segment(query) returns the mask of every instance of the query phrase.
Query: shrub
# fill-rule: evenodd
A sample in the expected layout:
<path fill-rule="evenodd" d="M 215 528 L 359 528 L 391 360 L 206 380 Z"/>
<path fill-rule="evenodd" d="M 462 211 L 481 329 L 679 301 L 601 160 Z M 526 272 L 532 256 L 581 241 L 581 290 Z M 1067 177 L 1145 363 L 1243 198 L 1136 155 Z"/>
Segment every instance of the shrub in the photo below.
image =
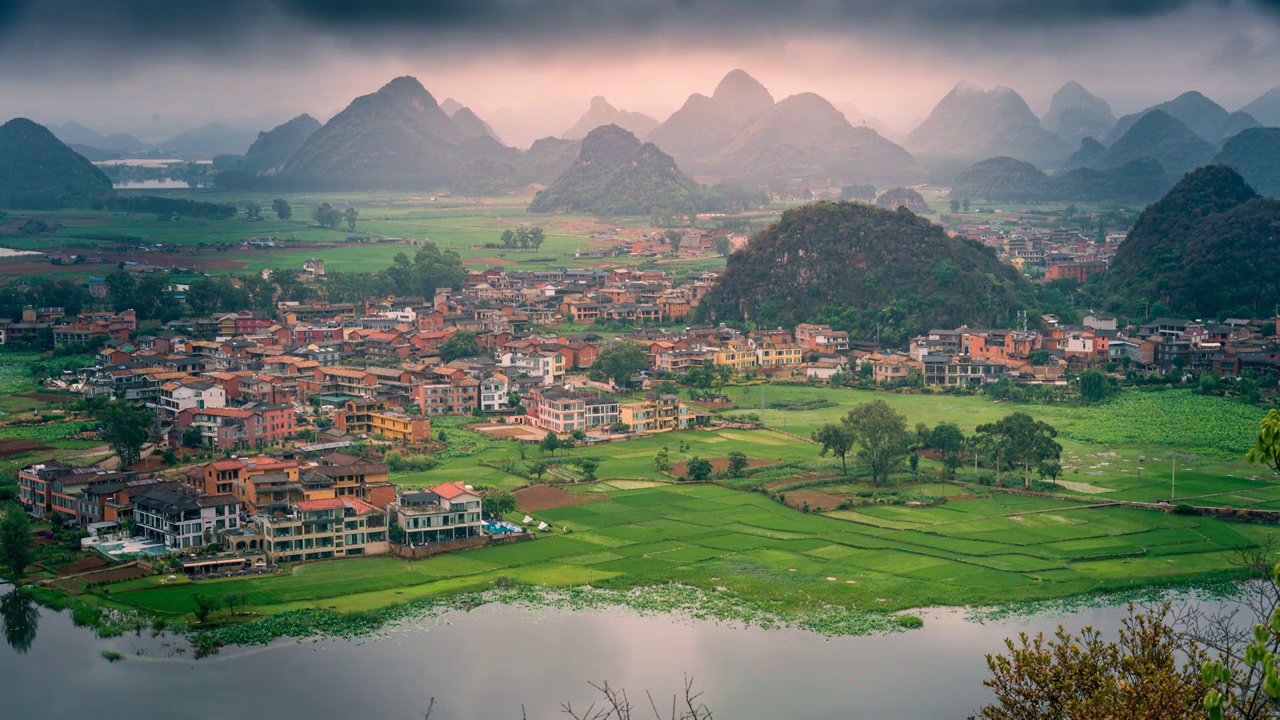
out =
<path fill-rule="evenodd" d="M 1181 502 L 1172 509 L 1172 514 L 1183 515 L 1194 515 L 1198 513 L 1193 506 Z"/>

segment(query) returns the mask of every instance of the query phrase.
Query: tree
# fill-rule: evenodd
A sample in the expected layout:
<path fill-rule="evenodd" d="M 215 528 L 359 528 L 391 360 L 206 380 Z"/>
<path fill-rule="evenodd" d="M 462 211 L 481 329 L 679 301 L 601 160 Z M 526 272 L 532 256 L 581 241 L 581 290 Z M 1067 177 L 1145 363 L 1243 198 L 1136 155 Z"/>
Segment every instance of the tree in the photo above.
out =
<path fill-rule="evenodd" d="M 201 277 L 191 283 L 185 295 L 185 299 L 192 312 L 197 315 L 207 315 L 220 309 L 222 293 L 217 282 L 210 277 Z"/>
<path fill-rule="evenodd" d="M 997 476 L 1000 472 L 1001 459 L 1015 465 L 1022 465 L 1024 470 L 1024 487 L 1030 488 L 1032 467 L 1050 460 L 1056 461 L 1060 459 L 1061 447 L 1053 438 L 1057 435 L 1056 429 L 1046 423 L 1035 420 L 1025 412 L 1016 412 L 996 422 L 979 426 L 976 431 L 986 445 L 997 457 Z"/>
<path fill-rule="evenodd" d="M 670 247 L 672 255 L 678 255 L 683 239 L 683 233 L 676 230 L 668 230 L 663 236 L 666 242 Z"/>
<path fill-rule="evenodd" d="M 530 467 L 528 473 L 537 480 L 541 480 L 547 469 L 547 464 L 540 462 L 535 462 Z"/>
<path fill-rule="evenodd" d="M 349 231 L 354 232 L 359 213 L 357 209 L 348 206 L 343 212 L 343 218 L 347 225 Z"/>
<path fill-rule="evenodd" d="M 343 218 L 343 213 L 335 208 L 334 209 L 330 203 L 326 202 L 316 207 L 312 211 L 312 217 L 316 224 L 324 228 L 336 230 Z"/>
<path fill-rule="evenodd" d="M 32 531 L 30 521 L 25 512 L 16 504 L 11 504 L 4 511 L 4 515 L 0 522 L 0 564 L 8 577 L 15 580 L 23 577 L 25 570 L 34 560 Z"/>
<path fill-rule="evenodd" d="M 284 221 L 291 219 L 292 215 L 292 209 L 289 203 L 283 198 L 277 198 L 272 201 L 273 208 L 279 220 Z"/>
<path fill-rule="evenodd" d="M 245 207 L 245 215 L 247 220 L 252 221 L 257 221 L 261 219 L 262 209 L 261 205 L 254 201 L 249 201 Z"/>
<path fill-rule="evenodd" d="M 710 461 L 700 457 L 694 456 L 687 462 L 687 478 L 691 481 L 701 481 L 705 480 L 711 475 L 713 468 Z"/>
<path fill-rule="evenodd" d="M 192 612 L 199 623 L 204 624 L 217 606 L 218 602 L 215 597 L 202 594 L 195 594 L 192 598 L 196 606 Z"/>
<path fill-rule="evenodd" d="M 508 513 L 516 511 L 517 506 L 516 499 L 512 493 L 504 490 L 496 490 L 488 494 L 484 497 L 483 504 L 490 514 L 497 517 L 501 517 Z"/>
<path fill-rule="evenodd" d="M 141 450 L 149 435 L 154 419 L 150 412 L 135 407 L 124 401 L 113 399 L 103 404 L 95 410 L 94 416 L 102 425 L 102 436 L 119 459 L 119 469 L 125 470 L 138 461 L 141 455 Z"/>
<path fill-rule="evenodd" d="M 117 312 L 132 308 L 134 300 L 134 293 L 136 282 L 133 276 L 122 268 L 118 268 L 107 275 L 106 280 L 108 291 L 108 296 L 113 308 Z"/>
<path fill-rule="evenodd" d="M 844 426 L 852 435 L 860 450 L 857 457 L 870 469 L 873 486 L 887 484 L 891 470 L 908 454 L 908 436 L 905 417 L 894 410 L 881 399 L 857 406 L 851 410 L 843 420 Z"/>
<path fill-rule="evenodd" d="M 577 463 L 584 479 L 588 481 L 594 481 L 596 477 L 595 473 L 599 466 L 599 462 L 591 458 L 582 458 Z"/>
<path fill-rule="evenodd" d="M 193 448 L 199 447 L 202 443 L 202 436 L 198 427 L 190 427 L 183 432 L 181 440 L 184 447 Z"/>
<path fill-rule="evenodd" d="M 660 472 L 667 472 L 670 468 L 669 456 L 667 448 L 663 446 L 655 456 L 654 460 L 656 469 Z"/>
<path fill-rule="evenodd" d="M 747 457 L 744 453 L 737 451 L 733 451 L 728 454 L 728 473 L 731 477 L 738 478 L 742 478 L 749 466 L 749 462 Z"/>
<path fill-rule="evenodd" d="M 951 213 L 955 214 L 960 212 L 961 206 L 961 202 L 957 199 L 952 199 L 950 202 L 950 209 Z"/>
<path fill-rule="evenodd" d="M 732 367 L 727 365 L 713 364 L 710 369 L 711 376 L 715 383 L 717 395 L 722 397 L 725 384 L 733 377 L 734 371 Z"/>
<path fill-rule="evenodd" d="M 962 209 L 964 213 L 969 213 L 970 209 L 970 203 L 969 199 L 965 198 L 966 199 L 962 199 Z"/>
<path fill-rule="evenodd" d="M 529 232 L 528 236 L 529 242 L 535 252 L 542 246 L 546 238 L 545 231 L 540 227 L 533 227 Z"/>
<path fill-rule="evenodd" d="M 713 247 L 719 256 L 726 257 L 731 253 L 731 245 L 730 240 L 727 236 L 719 235 L 712 239 Z"/>
<path fill-rule="evenodd" d="M 1159 718 L 1163 720 L 1191 720 L 1204 717 L 1204 698 L 1210 686 L 1199 667 L 1205 656 L 1198 646 L 1185 646 L 1170 621 L 1171 609 L 1167 603 L 1144 612 L 1136 612 L 1131 604 L 1116 642 L 1105 642 L 1100 632 L 1087 626 L 1077 636 L 1060 626 L 1051 639 L 1040 633 L 1033 638 L 1024 633 L 1006 641 L 1007 654 L 986 655 L 991 677 L 982 683 L 993 691 L 997 701 L 978 712 L 975 720 L 1037 720 L 1044 717 L 1065 720 L 1091 720 L 1097 718 Z"/>
<path fill-rule="evenodd" d="M 530 241 L 529 234 L 529 227 L 519 227 L 516 232 L 516 241 L 521 249 L 528 249 Z"/>
<path fill-rule="evenodd" d="M 637 342 L 621 340 L 610 343 L 600 351 L 590 369 L 591 377 L 598 379 L 609 379 L 620 387 L 629 387 L 633 385 L 632 378 L 640 372 L 648 368 L 647 347 Z"/>
<path fill-rule="evenodd" d="M 960 466 L 960 456 L 964 449 L 965 443 L 965 438 L 962 432 L 955 424 L 943 422 L 935 426 L 929 434 L 928 446 L 942 456 L 944 466 L 947 470 L 948 476 L 954 477 L 955 471 Z"/>
<path fill-rule="evenodd" d="M 554 456 L 555 451 L 563 446 L 557 434 L 553 431 L 548 431 L 540 443 L 540 447 L 543 452 L 552 454 Z"/>
<path fill-rule="evenodd" d="M 1086 402 L 1096 402 L 1105 398 L 1111 392 L 1107 377 L 1101 372 L 1095 369 L 1089 369 L 1082 372 L 1079 377 L 1079 392 L 1082 400 Z"/>
<path fill-rule="evenodd" d="M 826 456 L 827 452 L 841 458 L 843 474 L 847 475 L 847 469 L 846 456 L 853 446 L 855 441 L 854 435 L 848 427 L 842 423 L 828 423 L 823 425 L 811 435 L 812 439 L 822 446 L 819 456 Z"/>
<path fill-rule="evenodd" d="M 1062 472 L 1062 468 L 1060 462 L 1056 460 L 1046 460 L 1039 464 L 1036 471 L 1041 480 L 1048 478 L 1055 482 Z"/>
<path fill-rule="evenodd" d="M 502 246 L 507 249 L 515 249 L 517 245 L 516 234 L 512 229 L 509 228 L 504 230 L 500 237 Z"/>
<path fill-rule="evenodd" d="M 457 331 L 447 339 L 439 348 L 442 358 L 446 363 L 460 358 L 477 356 L 481 353 L 478 343 L 477 333 L 471 331 Z"/>

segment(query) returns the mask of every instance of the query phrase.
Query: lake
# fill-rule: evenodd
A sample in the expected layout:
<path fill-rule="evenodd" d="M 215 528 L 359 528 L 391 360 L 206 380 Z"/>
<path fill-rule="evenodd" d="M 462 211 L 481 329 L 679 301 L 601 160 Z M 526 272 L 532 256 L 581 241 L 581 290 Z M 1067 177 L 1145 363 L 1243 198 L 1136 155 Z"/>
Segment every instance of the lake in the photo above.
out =
<path fill-rule="evenodd" d="M 1045 616 L 976 624 L 955 609 L 926 612 L 924 629 L 886 636 L 827 638 L 798 631 L 736 628 L 663 616 L 643 617 L 624 611 L 578 613 L 491 605 L 391 629 L 380 637 L 361 640 L 283 641 L 269 647 L 223 649 L 219 655 L 199 660 L 173 651 L 182 641 L 145 633 L 102 641 L 72 623 L 69 615 L 32 606 L 26 612 L 38 615 L 38 627 L 25 654 L 0 644 L 0 668 L 8 717 L 128 719 L 164 714 L 191 720 L 221 719 L 242 713 L 260 717 L 378 720 L 421 719 L 432 697 L 437 699 L 431 720 L 519 720 L 523 704 L 530 720 L 562 717 L 560 702 L 586 707 L 593 699 L 588 680 L 627 688 L 633 702 L 645 702 L 644 690 L 669 703 L 688 672 L 717 718 L 754 719 L 898 718 L 915 720 L 965 718 L 990 698 L 980 682 L 987 676 L 983 654 L 1003 650 L 1003 639 L 1020 631 L 1052 631 L 1060 621 L 1075 631 L 1086 624 L 1114 630 L 1127 611 L 1122 607 L 1092 609 L 1056 617 Z M 22 624 L 9 620 L 5 635 L 23 645 Z M 102 650 L 114 650 L 128 657 L 114 664 L 101 657 Z M 18 616 L 11 601 L 0 605 L 7 619 Z"/>

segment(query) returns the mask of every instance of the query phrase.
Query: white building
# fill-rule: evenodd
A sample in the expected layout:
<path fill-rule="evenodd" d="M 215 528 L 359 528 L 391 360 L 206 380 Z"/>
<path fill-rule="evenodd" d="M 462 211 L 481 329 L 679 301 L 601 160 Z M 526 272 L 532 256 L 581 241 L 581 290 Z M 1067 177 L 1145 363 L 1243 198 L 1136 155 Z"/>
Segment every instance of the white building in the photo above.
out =
<path fill-rule="evenodd" d="M 483 380 L 479 387 L 480 412 L 495 412 L 508 409 L 509 383 L 505 375 L 498 373 L 494 373 Z"/>
<path fill-rule="evenodd" d="M 512 372 L 539 379 L 542 385 L 548 386 L 558 383 L 565 373 L 564 357 L 558 353 L 550 352 L 536 352 L 531 354 L 517 353 L 505 353 L 500 358 L 500 365 L 505 368 L 510 368 Z"/>
<path fill-rule="evenodd" d="M 233 495 L 195 496 L 184 490 L 158 489 L 153 488 L 133 497 L 135 529 L 136 534 L 161 543 L 167 548 L 177 551 L 195 549 L 217 541 L 222 531 L 239 528 L 238 499 Z"/>
<path fill-rule="evenodd" d="M 187 383 L 169 382 L 162 386 L 157 408 L 161 413 L 171 418 L 175 417 L 185 409 L 209 409 L 226 407 L 226 391 L 222 386 L 206 381 L 198 381 Z"/>

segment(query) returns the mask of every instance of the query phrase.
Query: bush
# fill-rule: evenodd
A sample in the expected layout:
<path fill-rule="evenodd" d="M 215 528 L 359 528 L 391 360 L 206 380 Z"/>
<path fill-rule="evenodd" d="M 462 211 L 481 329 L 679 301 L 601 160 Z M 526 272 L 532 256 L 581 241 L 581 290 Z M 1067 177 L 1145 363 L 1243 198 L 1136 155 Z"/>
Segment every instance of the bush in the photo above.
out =
<path fill-rule="evenodd" d="M 1197 513 L 1196 509 L 1192 506 L 1181 502 L 1172 509 L 1172 513 L 1178 515 L 1196 515 Z"/>

